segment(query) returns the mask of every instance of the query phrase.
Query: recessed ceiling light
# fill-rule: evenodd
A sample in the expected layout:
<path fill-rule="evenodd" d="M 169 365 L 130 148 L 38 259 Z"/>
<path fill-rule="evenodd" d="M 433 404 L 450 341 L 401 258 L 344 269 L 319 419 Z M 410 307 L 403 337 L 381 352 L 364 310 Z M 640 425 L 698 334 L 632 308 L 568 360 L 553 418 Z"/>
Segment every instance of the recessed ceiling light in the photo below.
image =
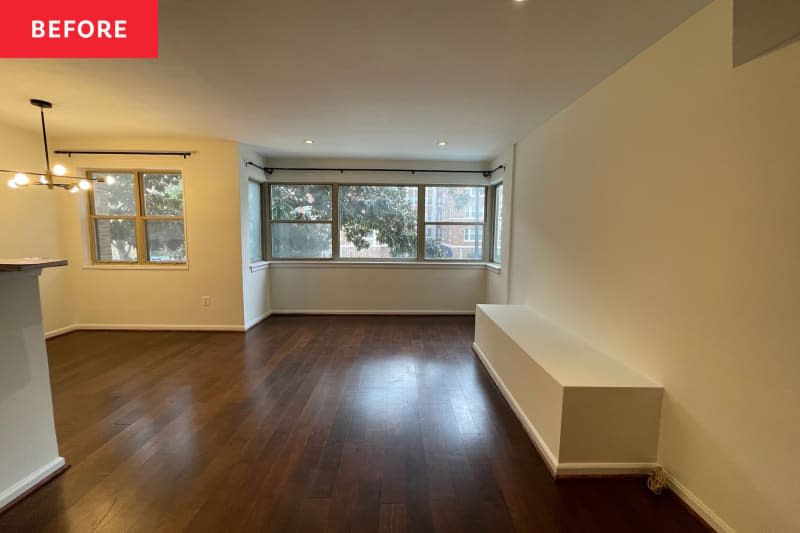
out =
<path fill-rule="evenodd" d="M 448 145 L 447 141 L 440 141 L 436 144 L 441 147 Z"/>
<path fill-rule="evenodd" d="M 314 142 L 315 141 L 311 139 L 307 139 L 303 142 L 305 142 L 305 144 L 313 144 Z"/>

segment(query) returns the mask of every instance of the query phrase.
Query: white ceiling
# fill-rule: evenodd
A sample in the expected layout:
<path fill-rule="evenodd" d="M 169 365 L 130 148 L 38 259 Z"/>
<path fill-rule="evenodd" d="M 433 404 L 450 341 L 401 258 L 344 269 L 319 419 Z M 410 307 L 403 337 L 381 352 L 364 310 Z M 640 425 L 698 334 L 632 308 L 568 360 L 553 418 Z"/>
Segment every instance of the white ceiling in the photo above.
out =
<path fill-rule="evenodd" d="M 532 130 L 706 4 L 705 0 L 370 0 L 160 0 L 160 59 L 152 60 L 0 60 L 0 120 L 31 129 L 38 128 L 36 113 L 26 102 L 31 97 L 50 99 L 56 106 L 48 115 L 49 128 L 58 135 L 184 136 L 224 138 L 264 147 L 264 154 L 279 157 L 364 157 L 467 160 L 488 160 Z M 442 138 L 450 143 L 442 149 L 436 145 Z"/>

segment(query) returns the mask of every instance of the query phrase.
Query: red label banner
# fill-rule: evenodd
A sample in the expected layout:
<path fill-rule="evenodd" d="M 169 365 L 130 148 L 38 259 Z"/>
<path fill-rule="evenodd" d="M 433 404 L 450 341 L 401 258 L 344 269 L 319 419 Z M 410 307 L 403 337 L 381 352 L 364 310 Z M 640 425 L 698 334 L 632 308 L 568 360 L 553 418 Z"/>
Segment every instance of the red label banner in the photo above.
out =
<path fill-rule="evenodd" d="M 10 58 L 158 58 L 158 0 L 36 0 L 5 0 L 0 11 L 0 57 Z"/>

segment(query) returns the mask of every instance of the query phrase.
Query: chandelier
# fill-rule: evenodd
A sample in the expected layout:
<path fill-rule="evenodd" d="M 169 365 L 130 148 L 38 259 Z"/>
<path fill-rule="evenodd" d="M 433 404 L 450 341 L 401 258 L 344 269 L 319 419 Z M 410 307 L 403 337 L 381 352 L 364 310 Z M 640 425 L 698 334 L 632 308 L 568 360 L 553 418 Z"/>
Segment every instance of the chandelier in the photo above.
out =
<path fill-rule="evenodd" d="M 104 177 L 77 177 L 67 175 L 67 170 L 62 164 L 57 164 L 51 167 L 48 145 L 44 110 L 53 108 L 53 104 L 47 101 L 38 99 L 31 99 L 30 104 L 40 109 L 43 144 L 45 157 L 46 169 L 45 173 L 16 170 L 0 169 L 0 173 L 6 173 L 15 175 L 7 181 L 9 188 L 16 189 L 25 188 L 32 185 L 45 186 L 51 189 L 60 188 L 74 193 L 91 189 L 93 181 L 113 184 L 114 178 L 110 176 Z"/>

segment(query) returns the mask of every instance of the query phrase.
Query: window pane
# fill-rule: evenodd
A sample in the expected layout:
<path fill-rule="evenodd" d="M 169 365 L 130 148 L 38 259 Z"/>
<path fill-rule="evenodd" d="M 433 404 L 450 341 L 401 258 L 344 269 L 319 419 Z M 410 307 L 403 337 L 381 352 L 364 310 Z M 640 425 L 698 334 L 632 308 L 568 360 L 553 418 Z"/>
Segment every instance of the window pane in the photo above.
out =
<path fill-rule="evenodd" d="M 109 176 L 113 178 L 113 183 L 105 182 L 106 183 L 95 182 L 94 187 L 92 189 L 94 208 L 94 214 L 101 215 L 128 215 L 132 216 L 136 214 L 134 179 L 134 174 L 93 173 L 91 177 L 98 178 L 105 178 Z"/>
<path fill-rule="evenodd" d="M 95 224 L 95 232 L 96 254 L 98 260 L 105 261 L 133 262 L 137 260 L 136 232 L 134 220 L 126 219 L 96 219 Z"/>
<path fill-rule="evenodd" d="M 259 261 L 263 259 L 262 244 L 261 194 L 261 184 L 253 182 L 248 182 L 248 229 L 249 257 L 251 262 Z"/>
<path fill-rule="evenodd" d="M 143 174 L 144 215 L 149 216 L 183 216 L 183 195 L 182 178 L 180 174 Z"/>
<path fill-rule="evenodd" d="M 502 229 L 503 207 L 503 185 L 501 184 L 496 187 L 495 194 L 495 214 L 494 237 L 494 243 L 493 258 L 494 262 L 501 263 L 502 241 Z"/>
<path fill-rule="evenodd" d="M 328 185 L 271 185 L 271 212 L 272 220 L 313 220 L 328 221 L 332 219 L 332 187 Z"/>
<path fill-rule="evenodd" d="M 418 193 L 417 187 L 383 186 L 339 186 L 340 249 L 340 258 L 417 258 L 417 215 Z"/>
<path fill-rule="evenodd" d="M 276 223 L 271 225 L 272 237 L 272 256 L 278 258 L 328 258 L 332 256 L 332 225 L 327 223 Z"/>
<path fill-rule="evenodd" d="M 425 220 L 432 222 L 484 222 L 485 187 L 426 187 L 426 207 Z"/>
<path fill-rule="evenodd" d="M 479 260 L 483 258 L 483 226 L 479 225 L 427 225 L 425 231 L 425 259 Z"/>
<path fill-rule="evenodd" d="M 184 227 L 184 222 L 181 220 L 148 220 L 146 223 L 146 228 L 148 251 L 148 260 L 152 262 L 186 262 L 186 257 Z"/>

